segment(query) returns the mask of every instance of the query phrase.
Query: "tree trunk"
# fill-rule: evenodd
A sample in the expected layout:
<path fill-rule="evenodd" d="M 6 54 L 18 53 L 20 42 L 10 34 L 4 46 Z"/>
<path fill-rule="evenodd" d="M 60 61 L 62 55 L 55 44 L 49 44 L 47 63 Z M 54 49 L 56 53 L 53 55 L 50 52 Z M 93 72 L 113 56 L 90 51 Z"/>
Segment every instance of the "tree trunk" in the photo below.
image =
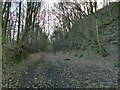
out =
<path fill-rule="evenodd" d="M 90 12 L 93 13 L 93 2 L 90 0 Z"/>
<path fill-rule="evenodd" d="M 28 37 L 28 32 L 29 32 L 32 21 L 32 17 L 33 11 L 32 12 L 33 8 L 31 5 L 34 3 L 28 2 L 27 3 L 27 11 L 26 18 L 25 27 L 23 33 L 23 34 L 20 41 L 19 40 L 20 45 L 24 45 L 24 44 L 26 41 Z"/>
<path fill-rule="evenodd" d="M 2 19 L 2 10 L 0 7 L 0 67 L 0 72 L 2 72 L 2 25 L 1 27 L 2 23 L 1 21 Z M 2 90 L 2 73 L 0 73 L 0 90 Z M 0 2 L 0 6 L 1 7 L 2 7 L 1 3 Z"/>
<path fill-rule="evenodd" d="M 98 47 L 100 51 L 100 53 L 101 53 L 103 57 L 105 57 L 109 54 L 108 53 L 103 46 L 100 41 L 99 30 L 98 26 L 98 22 L 97 18 L 95 14 L 93 14 L 95 19 L 95 23 L 96 27 L 95 25 L 96 33 L 96 35 Z"/>
<path fill-rule="evenodd" d="M 97 11 L 97 1 L 95 0 L 94 4 L 95 12 Z"/>
<path fill-rule="evenodd" d="M 6 14 L 4 22 L 2 35 L 3 36 L 2 39 L 3 41 L 1 42 L 6 43 L 7 39 L 6 36 L 7 30 L 7 26 L 9 17 L 9 13 L 11 5 L 11 2 L 8 2 L 8 4 Z"/>
<path fill-rule="evenodd" d="M 31 38 L 31 45 L 33 41 L 33 39 L 34 33 L 33 35 L 34 31 L 35 21 L 35 19 L 37 15 L 38 10 L 38 8 L 34 14 L 33 18 L 32 25 Z"/>
<path fill-rule="evenodd" d="M 20 34 L 20 22 L 21 10 L 21 1 L 19 4 L 19 18 L 18 23 L 18 27 L 17 40 L 17 44 L 19 42 L 20 36 L 19 38 Z"/>
<path fill-rule="evenodd" d="M 3 29 L 4 21 L 4 17 L 3 16 L 4 12 L 6 12 L 7 1 L 6 3 L 5 1 L 4 7 L 2 11 L 2 16 L 1 14 L 2 18 L 2 27 Z"/>
<path fill-rule="evenodd" d="M 8 34 L 7 39 L 8 37 L 9 42 L 11 42 L 11 31 L 13 26 L 13 22 L 15 21 L 10 22 L 10 19 L 9 21 L 9 25 L 8 30 Z"/>
<path fill-rule="evenodd" d="M 17 20 L 17 18 L 14 23 L 15 23 L 13 28 L 13 32 L 12 37 L 13 37 L 12 41 L 14 42 L 15 38 L 15 31 Z M 16 14 L 16 16 L 17 16 L 17 15 Z"/>

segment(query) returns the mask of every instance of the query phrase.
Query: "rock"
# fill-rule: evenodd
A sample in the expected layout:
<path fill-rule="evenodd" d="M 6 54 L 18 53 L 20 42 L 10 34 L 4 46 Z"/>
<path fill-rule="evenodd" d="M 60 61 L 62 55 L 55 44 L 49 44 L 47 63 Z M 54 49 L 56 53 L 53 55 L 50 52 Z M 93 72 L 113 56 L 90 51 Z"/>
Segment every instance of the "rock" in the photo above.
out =
<path fill-rule="evenodd" d="M 71 60 L 69 59 L 63 59 L 66 60 Z"/>
<path fill-rule="evenodd" d="M 112 41 L 113 44 L 117 44 L 119 42 L 117 41 Z"/>
<path fill-rule="evenodd" d="M 82 53 L 78 58 L 79 58 L 83 57 Z"/>

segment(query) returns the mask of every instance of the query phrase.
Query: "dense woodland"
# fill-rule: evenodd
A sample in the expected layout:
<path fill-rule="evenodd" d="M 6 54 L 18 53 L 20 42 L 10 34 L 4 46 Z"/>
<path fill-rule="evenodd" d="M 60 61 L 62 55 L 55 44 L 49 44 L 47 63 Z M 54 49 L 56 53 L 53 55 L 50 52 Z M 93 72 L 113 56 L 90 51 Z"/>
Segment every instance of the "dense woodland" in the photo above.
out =
<path fill-rule="evenodd" d="M 8 54 L 12 53 L 11 54 L 10 58 L 21 56 L 19 57 L 24 56 L 25 53 L 31 53 L 43 51 L 54 51 L 52 52 L 61 51 L 70 51 L 78 49 L 80 50 L 85 49 L 87 44 L 92 44 L 98 48 L 98 52 L 102 53 L 104 57 L 105 56 L 109 55 L 108 54 L 101 42 L 100 37 L 101 39 L 100 32 L 102 35 L 102 31 L 99 31 L 100 26 L 105 24 L 103 18 L 99 18 L 101 17 L 96 12 L 98 9 L 97 3 L 96 1 L 92 2 L 91 1 L 87 2 L 76 2 L 78 1 L 70 2 L 64 2 L 54 3 L 54 7 L 50 9 L 46 10 L 45 6 L 45 2 L 43 0 L 40 2 L 23 2 L 25 1 L 17 2 L 2 2 L 2 42 L 3 48 L 7 49 L 10 51 L 8 52 L 4 52 Z M 111 2 L 107 2 L 102 4 L 104 8 L 104 6 L 110 5 L 112 4 Z M 49 25 L 52 21 L 53 25 L 52 26 L 53 31 L 50 35 L 51 31 Z M 108 18 L 112 21 L 111 19 L 115 19 L 111 16 Z M 109 11 L 110 15 L 112 15 L 111 13 L 113 12 Z M 87 22 L 91 22 L 91 24 L 87 24 Z M 90 19 L 86 20 L 85 20 L 87 17 Z M 92 16 L 89 18 L 87 15 Z M 82 27 L 79 27 L 79 23 L 80 25 Z"/>
<path fill-rule="evenodd" d="M 19 0 L 19 2 L 14 2 L 14 0 L 10 2 L 6 2 L 3 0 L 2 5 L 1 15 L 2 14 L 1 20 L 2 32 L 2 45 L 3 79 L 2 86 L 6 88 L 12 87 L 16 87 L 29 86 L 29 82 L 31 82 L 30 87 L 55 87 L 59 88 L 64 87 L 85 87 L 83 86 L 90 87 L 113 87 L 117 86 L 117 68 L 120 64 L 118 62 L 118 30 L 119 30 L 118 23 L 120 19 L 119 14 L 119 2 L 111 2 L 104 0 L 102 2 L 98 2 L 95 0 L 87 0 L 87 3 L 80 0 L 72 0 L 72 2 L 54 2 L 50 3 L 49 1 L 45 0 L 38 1 L 28 2 L 24 0 Z"/>
<path fill-rule="evenodd" d="M 1 22 L 0 22 L 2 30 L 2 46 L 2 55 L 3 83 L 2 81 L 3 87 L 16 87 L 29 86 L 29 82 L 31 82 L 30 87 L 55 87 L 59 88 L 64 87 L 85 87 L 83 86 L 90 87 L 113 87 L 117 86 L 117 78 L 119 82 L 117 68 L 120 64 L 117 60 L 118 60 L 118 28 L 119 30 L 118 23 L 120 19 L 119 14 L 119 2 L 110 2 L 106 0 L 103 0 L 103 2 L 99 2 L 95 0 L 87 0 L 87 2 L 83 2 L 80 0 L 72 0 L 72 2 L 59 2 L 61 1 L 50 3 L 49 1 L 45 0 L 38 1 L 28 2 L 24 0 L 20 0 L 17 2 L 12 1 L 10 2 L 6 2 L 3 0 L 2 5 L 1 11 L 2 17 L 0 18 Z"/>

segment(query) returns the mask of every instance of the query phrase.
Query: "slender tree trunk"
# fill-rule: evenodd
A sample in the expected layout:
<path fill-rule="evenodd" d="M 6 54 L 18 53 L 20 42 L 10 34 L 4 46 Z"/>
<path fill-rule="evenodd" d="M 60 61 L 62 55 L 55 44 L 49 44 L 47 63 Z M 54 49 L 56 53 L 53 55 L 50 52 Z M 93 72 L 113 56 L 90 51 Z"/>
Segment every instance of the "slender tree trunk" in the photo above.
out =
<path fill-rule="evenodd" d="M 13 25 L 13 23 L 14 21 L 11 22 L 9 21 L 8 34 L 8 39 L 10 43 L 11 41 L 11 32 Z"/>
<path fill-rule="evenodd" d="M 106 0 L 103 0 L 103 8 L 106 4 Z"/>
<path fill-rule="evenodd" d="M 90 0 L 90 12 L 93 13 L 93 2 Z"/>
<path fill-rule="evenodd" d="M 7 2 L 5 2 L 4 7 L 2 11 L 2 16 L 1 14 L 2 18 L 2 29 L 4 24 L 4 19 L 3 15 L 6 11 Z"/>
<path fill-rule="evenodd" d="M 100 41 L 99 34 L 98 25 L 98 21 L 96 17 L 95 19 L 95 24 L 96 34 L 97 38 L 96 36 L 97 40 L 97 42 L 99 46 L 101 46 Z"/>
<path fill-rule="evenodd" d="M 20 36 L 20 23 L 21 11 L 21 1 L 19 4 L 19 18 L 18 23 L 18 27 L 17 40 L 17 44 L 19 42 Z"/>
<path fill-rule="evenodd" d="M 7 26 L 9 17 L 9 13 L 11 5 L 11 2 L 8 2 L 8 4 L 6 14 L 3 27 L 3 31 L 2 36 L 3 36 L 2 40 L 4 40 L 1 42 L 6 43 L 7 39 L 6 36 L 7 30 Z"/>
<path fill-rule="evenodd" d="M 24 17 L 22 20 L 22 28 L 21 33 L 23 33 L 24 29 Z"/>
<path fill-rule="evenodd" d="M 2 72 L 2 21 L 1 23 L 2 17 L 2 9 L 1 8 L 2 6 L 0 1 L 0 72 Z M 0 73 L 0 90 L 2 90 L 2 73 Z"/>
<path fill-rule="evenodd" d="M 12 41 L 14 42 L 15 38 L 15 31 L 17 20 L 16 18 L 15 23 L 13 29 L 13 33 L 12 37 L 13 37 Z"/>
<path fill-rule="evenodd" d="M 34 33 L 34 27 L 35 23 L 35 19 L 37 15 L 38 10 L 36 10 L 36 13 L 35 11 L 32 23 L 32 28 L 31 35 L 31 45 L 33 41 L 33 36 L 34 34 L 32 34 L 33 33 Z"/>
<path fill-rule="evenodd" d="M 102 54 L 103 57 L 105 57 L 109 54 L 108 53 L 103 46 L 100 41 L 99 30 L 98 26 L 98 22 L 97 18 L 95 14 L 93 14 L 95 19 L 95 23 L 96 27 L 95 25 L 96 33 L 97 43 L 101 54 Z"/>
<path fill-rule="evenodd" d="M 27 11 L 26 18 L 25 27 L 23 33 L 23 34 L 20 41 L 20 45 L 24 45 L 25 41 L 26 41 L 28 36 L 28 32 L 30 28 L 32 21 L 32 13 L 33 15 L 32 8 L 34 7 L 31 7 L 32 2 L 31 4 L 31 2 L 27 2 Z"/>
<path fill-rule="evenodd" d="M 25 37 L 27 32 L 28 32 L 28 27 L 29 19 L 28 21 L 29 17 L 29 11 L 30 13 L 29 4 L 31 3 L 27 2 L 27 12 L 26 17 L 25 26 L 22 37 L 21 36 L 20 44 L 22 44 L 22 40 L 23 41 Z"/>
<path fill-rule="evenodd" d="M 95 0 L 94 4 L 95 12 L 97 11 L 97 1 Z"/>
<path fill-rule="evenodd" d="M 95 24 L 96 36 L 97 43 L 100 51 L 103 56 L 104 57 L 108 55 L 107 51 L 105 49 L 102 45 L 100 41 L 99 30 L 98 25 L 98 21 L 97 17 L 93 12 L 93 7 L 94 7 L 96 12 L 97 4 L 97 3 L 93 3 L 96 5 L 94 6 L 93 6 L 91 0 L 90 0 L 91 4 L 90 2 L 91 12 L 92 13 L 95 20 Z M 96 2 L 96 0 L 94 1 Z"/>

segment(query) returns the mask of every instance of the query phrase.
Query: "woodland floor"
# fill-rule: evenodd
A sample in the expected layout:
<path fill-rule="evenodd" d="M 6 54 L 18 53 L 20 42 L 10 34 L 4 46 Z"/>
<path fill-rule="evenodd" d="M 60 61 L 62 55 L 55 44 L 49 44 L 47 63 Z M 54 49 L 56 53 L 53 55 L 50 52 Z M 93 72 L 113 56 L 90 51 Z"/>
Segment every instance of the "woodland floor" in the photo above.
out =
<path fill-rule="evenodd" d="M 114 66 L 117 62 L 117 50 L 112 48 L 108 47 L 110 51 L 110 55 L 104 58 L 100 55 L 96 54 L 92 51 L 76 51 L 65 53 L 61 52 L 57 53 L 56 54 L 47 52 L 41 53 L 36 53 L 29 55 L 29 56 L 26 61 L 22 61 L 20 65 L 16 66 L 13 68 L 12 69 L 8 68 L 8 72 L 12 73 L 10 74 L 9 75 L 9 79 L 7 74 L 6 79 L 3 73 L 3 87 L 11 87 L 30 88 L 28 87 L 41 88 L 49 87 L 58 88 L 99 88 L 103 87 L 110 88 L 117 88 L 118 84 L 117 80 L 118 78 L 118 68 Z M 66 59 L 70 59 L 71 60 L 66 60 Z M 5 68 L 4 74 L 6 70 L 7 71 Z"/>

